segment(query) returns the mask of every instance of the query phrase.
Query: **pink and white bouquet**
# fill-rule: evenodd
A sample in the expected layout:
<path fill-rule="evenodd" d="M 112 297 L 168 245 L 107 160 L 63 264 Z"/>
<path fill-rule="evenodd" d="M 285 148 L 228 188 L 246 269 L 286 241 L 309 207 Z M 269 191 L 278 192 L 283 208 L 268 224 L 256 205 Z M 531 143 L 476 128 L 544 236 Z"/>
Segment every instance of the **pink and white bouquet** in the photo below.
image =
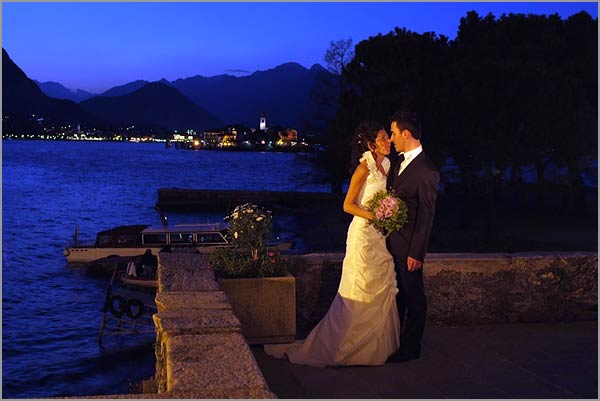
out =
<path fill-rule="evenodd" d="M 375 214 L 375 218 L 368 222 L 373 225 L 384 235 L 389 235 L 392 231 L 396 231 L 403 227 L 407 220 L 407 207 L 405 202 L 394 194 L 393 191 L 381 190 L 374 195 L 367 203 L 367 208 Z"/>

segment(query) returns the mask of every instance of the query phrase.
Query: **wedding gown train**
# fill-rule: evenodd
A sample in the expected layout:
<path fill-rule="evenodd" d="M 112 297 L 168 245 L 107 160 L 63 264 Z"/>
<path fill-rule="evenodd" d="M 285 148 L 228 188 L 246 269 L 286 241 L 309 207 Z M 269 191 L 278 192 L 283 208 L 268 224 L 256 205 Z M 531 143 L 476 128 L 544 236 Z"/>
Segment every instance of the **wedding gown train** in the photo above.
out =
<path fill-rule="evenodd" d="M 342 365 L 383 365 L 387 358 L 399 348 L 399 334 L 400 326 L 395 298 L 397 293 L 396 282 L 393 260 L 387 249 L 383 235 L 368 223 L 367 219 L 355 216 L 349 226 L 341 279 L 338 291 L 327 313 L 312 330 L 304 341 L 298 341 L 292 344 L 276 344 L 263 346 L 266 353 L 277 358 L 287 358 L 293 363 L 320 367 Z M 365 152 L 360 161 L 367 160 L 369 173 L 366 181 L 358 195 L 359 205 L 364 208 L 367 201 L 377 192 L 386 188 L 386 176 L 377 169 L 371 152 Z M 386 172 L 389 171 L 390 163 L 386 157 L 382 163 Z"/>

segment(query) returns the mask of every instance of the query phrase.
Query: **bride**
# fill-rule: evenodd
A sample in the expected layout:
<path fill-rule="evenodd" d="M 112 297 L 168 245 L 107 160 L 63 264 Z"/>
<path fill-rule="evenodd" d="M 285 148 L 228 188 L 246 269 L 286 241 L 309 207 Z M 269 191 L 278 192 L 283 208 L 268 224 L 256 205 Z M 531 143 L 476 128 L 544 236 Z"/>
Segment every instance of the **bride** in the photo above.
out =
<path fill-rule="evenodd" d="M 292 344 L 265 345 L 266 354 L 280 358 L 288 358 L 291 363 L 320 367 L 342 365 L 383 365 L 387 358 L 399 348 L 399 334 L 400 326 L 395 298 L 397 291 L 393 259 L 387 250 L 384 236 L 367 222 L 375 217 L 365 206 L 369 199 L 377 192 L 386 188 L 386 178 L 391 164 L 387 156 L 390 151 L 390 140 L 386 131 L 381 126 L 371 122 L 364 122 L 356 129 L 353 140 L 353 162 L 358 164 L 352 176 L 343 207 L 345 212 L 355 215 L 348 229 L 346 250 L 339 289 L 327 313 L 303 341 Z"/>

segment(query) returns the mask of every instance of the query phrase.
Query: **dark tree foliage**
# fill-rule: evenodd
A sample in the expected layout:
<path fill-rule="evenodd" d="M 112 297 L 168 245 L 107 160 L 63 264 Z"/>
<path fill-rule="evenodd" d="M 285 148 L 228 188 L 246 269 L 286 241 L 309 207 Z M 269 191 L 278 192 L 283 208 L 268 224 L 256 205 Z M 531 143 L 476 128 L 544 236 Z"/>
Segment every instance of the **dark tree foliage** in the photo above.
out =
<path fill-rule="evenodd" d="M 509 166 L 517 177 L 521 166 L 526 164 L 535 166 L 538 178 L 538 207 L 542 207 L 543 191 L 546 185 L 545 170 L 550 162 L 567 166 L 571 172 L 570 185 L 580 191 L 584 188 L 578 168 L 581 158 L 597 147 L 595 128 L 597 117 L 592 99 L 597 99 L 597 90 L 586 89 L 586 83 L 597 89 L 597 75 L 591 76 L 589 63 L 597 59 L 597 24 L 587 13 L 581 13 L 564 22 L 558 15 L 545 16 L 516 14 L 502 15 L 498 20 L 491 15 L 482 18 L 473 11 L 461 20 L 457 38 L 451 46 L 456 58 L 453 68 L 464 69 L 471 68 L 470 76 L 459 82 L 462 87 L 471 90 L 472 102 L 459 110 L 479 120 L 482 125 L 472 132 L 463 133 L 465 139 L 459 144 L 472 140 L 475 135 L 483 138 L 468 153 L 475 158 L 477 167 L 494 166 L 502 171 Z M 458 132 L 473 127 L 454 120 Z M 489 110 L 496 109 L 490 116 Z M 577 23 L 568 21 L 575 19 Z"/>
<path fill-rule="evenodd" d="M 347 64 L 354 56 L 351 38 L 343 40 L 332 41 L 325 54 L 324 59 L 329 71 L 334 74 L 319 74 L 317 82 L 318 86 L 313 91 L 313 97 L 320 108 L 324 111 L 328 108 L 326 104 L 330 99 L 331 94 L 335 93 L 337 97 L 337 102 L 341 104 L 343 95 L 347 89 L 347 82 L 345 75 Z M 326 150 L 320 155 L 319 164 L 323 166 L 328 173 L 328 178 L 331 184 L 331 189 L 333 193 L 341 194 L 343 181 L 347 175 L 346 167 L 348 154 L 350 153 L 350 136 L 340 125 L 337 118 L 332 121 L 328 121 L 324 143 Z M 316 123 L 319 123 L 320 112 L 314 113 L 317 118 Z M 336 88 L 333 92 L 330 88 Z"/>
<path fill-rule="evenodd" d="M 507 184 L 513 189 L 522 187 L 521 171 L 524 166 L 535 166 L 538 178 L 538 206 L 542 207 L 543 193 L 548 184 L 546 176 L 549 164 L 566 167 L 569 172 L 569 198 L 565 205 L 569 211 L 582 211 L 582 160 L 597 159 L 597 69 L 597 21 L 584 11 L 564 20 L 558 15 L 509 14 L 480 16 L 475 12 L 469 12 L 461 19 L 456 40 L 450 41 L 445 37 L 431 32 L 420 34 L 398 28 L 388 34 L 372 37 L 357 44 L 353 58 L 341 72 L 345 85 L 339 96 L 339 108 L 332 127 L 338 146 L 349 141 L 356 126 L 362 120 L 376 120 L 389 125 L 389 116 L 398 109 L 409 109 L 421 114 L 424 124 L 423 143 L 431 157 L 441 166 L 450 156 L 459 167 L 461 176 L 459 192 L 464 193 L 464 223 L 468 225 L 467 213 L 473 202 L 483 200 L 488 212 L 488 234 L 493 236 L 497 193 L 501 183 L 498 179 L 509 169 L 511 174 Z M 344 152 L 346 166 L 349 152 Z"/>
<path fill-rule="evenodd" d="M 352 59 L 354 55 L 352 43 L 352 38 L 329 42 L 330 46 L 326 51 L 324 58 L 329 71 L 337 75 L 341 75 L 347 65 Z"/>
<path fill-rule="evenodd" d="M 396 28 L 393 32 L 383 35 L 378 35 L 356 45 L 354 59 L 347 65 L 344 76 L 349 85 L 340 97 L 340 107 L 336 116 L 336 128 L 347 137 L 351 135 L 357 125 L 364 120 L 376 120 L 388 127 L 390 118 L 394 111 L 401 109 L 409 109 L 420 113 L 426 121 L 430 116 L 428 103 L 440 77 L 441 66 L 448 54 L 448 39 L 443 36 L 438 36 L 433 33 L 417 34 L 407 30 Z M 433 146 L 437 138 L 433 135 L 425 137 L 424 142 L 430 144 L 429 149 L 439 149 L 439 146 Z M 434 155 L 434 159 L 440 159 Z"/>

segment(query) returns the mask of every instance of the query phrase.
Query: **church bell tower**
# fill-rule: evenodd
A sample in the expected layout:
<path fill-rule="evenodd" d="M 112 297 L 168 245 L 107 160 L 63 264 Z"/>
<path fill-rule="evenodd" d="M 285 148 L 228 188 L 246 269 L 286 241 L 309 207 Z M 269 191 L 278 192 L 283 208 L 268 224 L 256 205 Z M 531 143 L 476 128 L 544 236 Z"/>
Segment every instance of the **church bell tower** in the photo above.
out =
<path fill-rule="evenodd" d="M 259 128 L 261 131 L 265 131 L 267 127 L 266 124 L 266 118 L 265 113 L 263 113 L 260 118 L 260 123 Z"/>

